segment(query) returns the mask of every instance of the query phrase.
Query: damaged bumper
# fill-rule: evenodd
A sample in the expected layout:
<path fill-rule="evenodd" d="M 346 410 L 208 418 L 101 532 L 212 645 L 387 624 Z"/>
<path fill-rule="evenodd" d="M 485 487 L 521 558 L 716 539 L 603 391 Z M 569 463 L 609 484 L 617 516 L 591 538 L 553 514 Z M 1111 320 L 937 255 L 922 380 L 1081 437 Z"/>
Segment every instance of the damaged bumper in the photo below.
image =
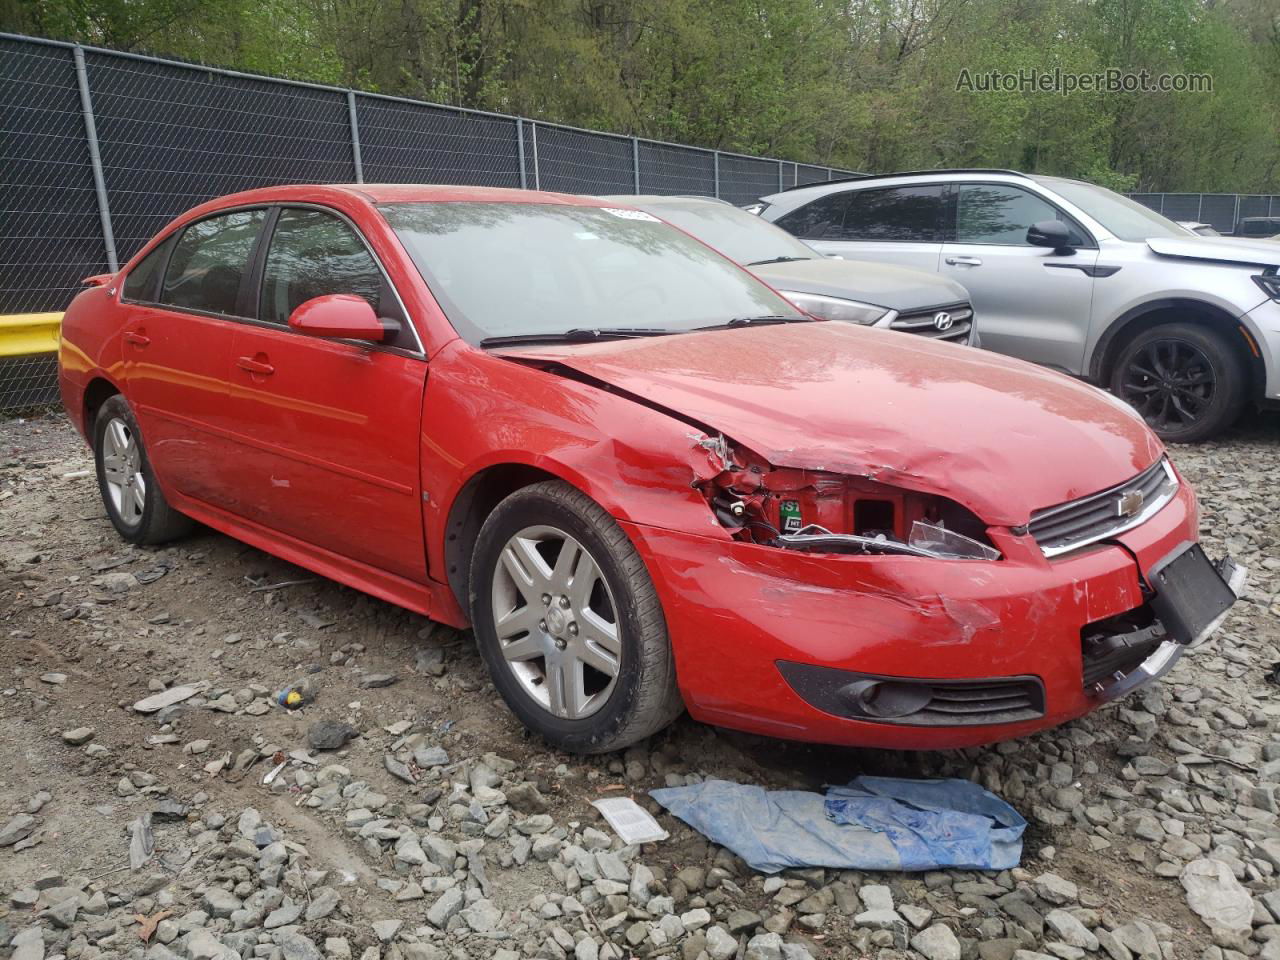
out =
<path fill-rule="evenodd" d="M 803 553 L 624 523 L 644 559 L 662 599 L 676 658 L 679 683 L 692 715 L 701 721 L 768 735 L 820 742 L 908 749 L 944 749 L 1009 739 L 1066 722 L 1165 674 L 1188 647 L 1220 624 L 1224 612 L 1199 624 L 1201 636 L 1179 634 L 1161 622 L 1150 584 L 1196 539 L 1196 506 L 1187 486 L 1146 522 L 1115 539 L 1048 559 L 1030 537 L 991 531 L 1003 559 L 996 561 Z M 1219 571 L 1236 593 L 1244 573 L 1229 564 Z"/>

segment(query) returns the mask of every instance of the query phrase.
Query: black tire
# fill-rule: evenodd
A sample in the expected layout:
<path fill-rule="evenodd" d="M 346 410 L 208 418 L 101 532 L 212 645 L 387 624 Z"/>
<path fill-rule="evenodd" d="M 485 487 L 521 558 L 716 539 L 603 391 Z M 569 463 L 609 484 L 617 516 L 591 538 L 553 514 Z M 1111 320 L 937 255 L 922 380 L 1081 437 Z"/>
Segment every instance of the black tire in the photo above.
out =
<path fill-rule="evenodd" d="M 477 538 L 471 564 L 469 605 L 478 646 L 498 692 L 525 726 L 558 748 L 589 755 L 621 749 L 664 728 L 682 712 L 684 706 L 678 690 L 673 656 L 659 599 L 641 557 L 617 523 L 595 501 L 563 482 L 547 481 L 523 488 L 502 501 L 486 519 Z M 588 553 L 608 591 L 621 649 L 615 676 L 604 703 L 591 715 L 576 719 L 557 716 L 534 698 L 505 657 L 495 624 L 493 595 L 504 549 L 519 532 L 544 527 L 569 534 Z M 545 623 L 540 625 L 539 642 L 552 642 Z"/>
<path fill-rule="evenodd" d="M 1142 331 L 1121 350 L 1111 371 L 1110 390 L 1134 407 L 1163 440 L 1180 443 L 1200 442 L 1221 433 L 1238 419 L 1246 404 L 1248 374 L 1240 352 L 1223 331 L 1191 323 L 1167 323 Z"/>
<path fill-rule="evenodd" d="M 99 409 L 93 425 L 93 446 L 99 490 L 109 518 L 122 538 L 134 544 L 155 545 L 179 538 L 193 530 L 194 522 L 171 507 L 163 495 L 150 463 L 135 416 L 123 396 L 117 394 L 108 398 Z M 142 509 L 138 513 L 127 503 L 123 508 L 117 503 L 108 480 L 108 469 L 104 461 L 109 457 L 107 431 L 117 422 L 121 424 L 126 434 L 137 447 L 133 471 L 143 479 L 144 492 Z"/>

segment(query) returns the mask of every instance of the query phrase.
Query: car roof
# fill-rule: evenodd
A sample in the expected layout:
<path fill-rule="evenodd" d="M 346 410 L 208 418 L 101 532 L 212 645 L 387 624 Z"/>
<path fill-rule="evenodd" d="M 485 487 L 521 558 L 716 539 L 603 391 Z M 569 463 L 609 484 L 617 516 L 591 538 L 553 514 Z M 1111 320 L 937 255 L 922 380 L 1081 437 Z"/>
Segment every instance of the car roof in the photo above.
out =
<path fill-rule="evenodd" d="M 314 201 L 319 198 L 354 197 L 376 205 L 386 203 L 467 202 L 546 204 L 601 206 L 601 202 L 594 197 L 544 191 L 463 185 L 403 184 L 359 184 L 342 184 L 286 185 L 258 188 L 218 198 L 214 203 L 221 206 L 257 203 Z"/>
<path fill-rule="evenodd" d="M 728 201 L 713 197 L 693 195 L 605 195 L 594 198 L 602 202 L 612 204 L 625 204 L 642 208 L 646 206 L 683 206 L 711 204 L 733 207 Z"/>

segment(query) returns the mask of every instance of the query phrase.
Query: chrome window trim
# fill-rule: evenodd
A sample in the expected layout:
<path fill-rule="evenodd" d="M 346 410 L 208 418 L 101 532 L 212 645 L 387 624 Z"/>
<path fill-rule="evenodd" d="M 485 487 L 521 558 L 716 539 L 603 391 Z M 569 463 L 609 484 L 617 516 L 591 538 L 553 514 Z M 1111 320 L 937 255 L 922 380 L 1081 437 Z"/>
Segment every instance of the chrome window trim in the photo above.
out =
<path fill-rule="evenodd" d="M 1166 455 L 1158 463 L 1169 482 L 1160 495 L 1146 503 L 1140 512 L 1117 525 L 1097 534 L 1073 543 L 1048 547 L 1037 544 L 1046 558 L 1053 558 L 1111 538 L 1135 528 L 1146 522 L 1175 498 L 1180 487 L 1178 478 Z M 1133 478 L 1095 494 L 1037 512 L 1031 516 L 1031 524 L 1092 502 L 1105 500 L 1131 487 L 1152 471 L 1150 467 Z"/>

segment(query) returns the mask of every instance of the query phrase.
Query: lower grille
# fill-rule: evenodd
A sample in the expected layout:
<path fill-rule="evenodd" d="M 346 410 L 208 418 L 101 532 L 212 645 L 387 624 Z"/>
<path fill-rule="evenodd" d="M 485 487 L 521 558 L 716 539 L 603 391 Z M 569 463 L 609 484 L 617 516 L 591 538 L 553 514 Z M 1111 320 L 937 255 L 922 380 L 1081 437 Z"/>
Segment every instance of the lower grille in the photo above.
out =
<path fill-rule="evenodd" d="M 916 726 L 954 727 L 1014 723 L 1036 719 L 1045 713 L 1045 692 L 1039 677 L 1027 676 L 965 680 L 908 678 L 866 674 L 809 664 L 779 661 L 778 668 L 795 692 L 813 706 L 830 714 L 868 722 Z"/>
<path fill-rule="evenodd" d="M 973 311 L 968 303 L 959 303 L 900 314 L 890 322 L 889 329 L 967 345 L 970 341 L 973 322 Z M 946 319 L 940 320 L 944 315 Z"/>

